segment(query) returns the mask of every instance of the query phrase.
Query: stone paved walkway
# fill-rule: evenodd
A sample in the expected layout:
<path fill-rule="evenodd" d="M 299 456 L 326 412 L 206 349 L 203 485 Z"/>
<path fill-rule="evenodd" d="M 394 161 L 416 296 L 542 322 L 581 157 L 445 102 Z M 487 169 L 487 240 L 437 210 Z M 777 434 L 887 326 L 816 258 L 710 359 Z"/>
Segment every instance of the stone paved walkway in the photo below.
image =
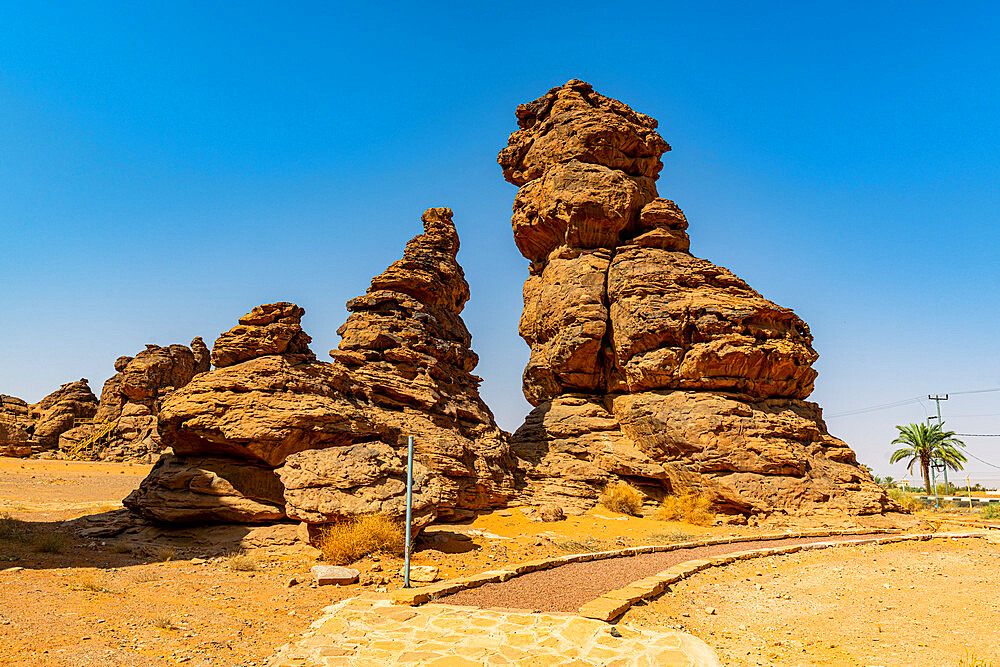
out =
<path fill-rule="evenodd" d="M 641 630 L 566 614 L 483 609 L 440 604 L 428 604 L 417 607 L 394 606 L 389 599 L 365 596 L 347 600 L 327 608 L 301 639 L 282 648 L 271 662 L 271 667 L 423 665 L 431 667 L 471 667 L 480 665 L 567 666 L 669 666 L 712 667 L 721 665 L 713 650 L 700 639 L 682 632 Z"/>

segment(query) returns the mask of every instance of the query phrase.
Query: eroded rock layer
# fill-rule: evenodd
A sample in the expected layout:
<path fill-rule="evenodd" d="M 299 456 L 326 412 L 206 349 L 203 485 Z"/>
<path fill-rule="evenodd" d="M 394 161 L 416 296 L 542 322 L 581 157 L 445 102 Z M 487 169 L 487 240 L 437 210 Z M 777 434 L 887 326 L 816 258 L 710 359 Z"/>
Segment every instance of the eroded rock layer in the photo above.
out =
<path fill-rule="evenodd" d="M 403 257 L 374 279 L 367 293 L 348 302 L 350 317 L 338 332 L 343 336 L 339 349 L 331 351 L 332 362 L 317 361 L 300 323 L 304 310 L 290 302 L 258 306 L 218 339 L 211 353 L 217 369 L 198 375 L 166 398 L 158 414 L 160 438 L 175 452 L 169 463 L 162 463 L 125 503 L 135 511 L 165 521 L 230 520 L 258 521 L 277 505 L 284 516 L 317 525 L 372 512 L 401 516 L 404 510 L 406 439 L 414 435 L 417 485 L 414 503 L 418 526 L 436 518 L 461 518 L 476 510 L 503 505 L 515 490 L 506 438 L 478 394 L 479 378 L 472 374 L 478 360 L 470 348 L 471 337 L 460 316 L 470 291 L 456 257 L 459 245 L 450 209 L 434 208 L 423 214 L 424 233 L 408 242 Z M 247 496 L 244 485 L 232 483 L 233 471 L 252 468 L 253 488 L 272 488 L 260 480 L 271 479 L 283 490 L 278 506 L 271 497 Z M 198 498 L 186 506 L 183 497 Z"/>
<path fill-rule="evenodd" d="M 556 502 L 577 513 L 593 505 L 601 488 L 613 479 L 629 479 L 653 498 L 690 489 L 709 497 L 720 511 L 744 514 L 832 509 L 853 514 L 880 513 L 895 506 L 857 463 L 849 446 L 828 434 L 817 405 L 807 402 L 817 373 L 810 367 L 817 357 L 808 326 L 790 310 L 770 302 L 727 269 L 689 254 L 688 221 L 676 203 L 659 197 L 655 185 L 668 144 L 656 133 L 657 121 L 595 92 L 584 82 L 574 80 L 517 109 L 518 127 L 497 159 L 507 180 L 520 187 L 513 205 L 512 226 L 517 247 L 530 262 L 519 331 L 532 350 L 523 381 L 524 395 L 535 408 L 510 442 L 518 461 L 520 493 L 531 503 Z"/>

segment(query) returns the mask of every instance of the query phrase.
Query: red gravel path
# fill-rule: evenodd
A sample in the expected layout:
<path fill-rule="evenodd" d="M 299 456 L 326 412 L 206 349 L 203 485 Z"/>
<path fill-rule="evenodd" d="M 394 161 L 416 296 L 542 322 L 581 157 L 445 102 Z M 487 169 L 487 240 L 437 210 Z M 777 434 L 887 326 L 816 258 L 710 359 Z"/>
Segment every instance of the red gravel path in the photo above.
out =
<path fill-rule="evenodd" d="M 484 608 L 494 607 L 522 609 L 544 612 L 576 612 L 583 604 L 611 591 L 622 588 L 635 581 L 655 574 L 681 562 L 696 559 L 705 559 L 728 553 L 781 546 L 860 539 L 865 535 L 848 535 L 836 537 L 776 539 L 680 549 L 664 552 L 612 558 L 568 564 L 515 577 L 505 582 L 490 583 L 441 598 L 435 602 Z"/>

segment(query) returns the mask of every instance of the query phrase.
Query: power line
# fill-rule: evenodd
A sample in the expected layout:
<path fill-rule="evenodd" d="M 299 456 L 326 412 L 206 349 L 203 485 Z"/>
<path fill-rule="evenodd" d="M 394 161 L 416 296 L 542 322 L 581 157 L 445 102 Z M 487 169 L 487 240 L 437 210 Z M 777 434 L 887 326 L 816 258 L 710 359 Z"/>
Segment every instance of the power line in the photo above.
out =
<path fill-rule="evenodd" d="M 903 406 L 915 403 L 919 403 L 925 407 L 922 397 L 913 397 L 889 403 L 875 405 L 837 413 L 825 416 L 828 418 L 836 418 L 879 411 Z M 1000 388 L 991 388 L 987 389 L 950 392 L 957 395 L 961 395 L 985 393 L 1000 392 Z M 927 396 L 933 400 L 934 397 Z"/>
<path fill-rule="evenodd" d="M 967 451 L 962 453 L 967 454 L 978 461 L 982 463 L 997 469 L 1000 469 L 1000 466 L 990 463 L 979 458 Z"/>
<path fill-rule="evenodd" d="M 905 399 L 900 401 L 861 408 L 834 414 L 826 416 L 829 418 L 833 418 L 857 414 L 861 414 L 899 407 L 920 402 L 918 396 L 913 398 Z"/>
<path fill-rule="evenodd" d="M 955 433 L 956 436 L 969 437 L 1000 437 L 1000 434 L 982 434 L 960 433 Z"/>
<path fill-rule="evenodd" d="M 990 388 L 992 389 L 972 390 L 967 391 L 949 392 L 957 395 L 962 394 L 990 393 L 991 392 L 1000 392 L 1000 388 Z"/>

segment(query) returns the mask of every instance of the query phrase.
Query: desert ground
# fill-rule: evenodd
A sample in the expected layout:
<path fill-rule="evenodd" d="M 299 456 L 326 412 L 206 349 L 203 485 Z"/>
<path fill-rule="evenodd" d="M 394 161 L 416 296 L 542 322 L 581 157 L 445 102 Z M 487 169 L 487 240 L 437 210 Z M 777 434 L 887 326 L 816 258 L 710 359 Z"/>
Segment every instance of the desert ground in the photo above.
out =
<path fill-rule="evenodd" d="M 111 540 L 74 538 L 58 522 L 121 508 L 120 501 L 146 474 L 150 466 L 0 458 L 0 511 L 24 523 L 7 522 L 0 543 L 0 663 L 47 665 L 264 665 L 277 648 L 304 631 L 325 605 L 364 591 L 392 590 L 402 584 L 397 557 L 369 557 L 356 564 L 366 585 L 314 587 L 308 576 L 315 554 L 279 546 L 218 554 L 198 543 L 130 545 Z M 714 646 L 726 665 L 982 665 L 999 663 L 1000 543 L 983 540 L 936 541 L 848 547 L 747 561 L 697 574 L 652 602 L 634 607 L 620 622 L 641 626 L 683 628 Z M 517 508 L 482 515 L 469 523 L 433 525 L 419 541 L 413 563 L 439 566 L 441 578 L 491 569 L 500 564 L 575 551 L 759 530 L 755 527 L 700 526 L 623 516 L 599 506 L 585 515 L 554 523 L 533 522 Z"/>

